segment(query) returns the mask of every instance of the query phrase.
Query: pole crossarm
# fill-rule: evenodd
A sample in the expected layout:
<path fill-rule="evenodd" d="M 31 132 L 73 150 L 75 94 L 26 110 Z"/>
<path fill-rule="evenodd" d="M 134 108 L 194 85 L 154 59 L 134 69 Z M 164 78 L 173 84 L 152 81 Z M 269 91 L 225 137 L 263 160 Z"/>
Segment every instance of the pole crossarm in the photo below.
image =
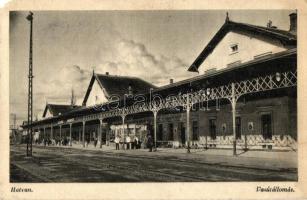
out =
<path fill-rule="evenodd" d="M 99 119 L 100 118 L 108 118 L 145 112 L 151 111 L 152 112 L 156 112 L 162 109 L 173 109 L 178 107 L 182 107 L 187 109 L 191 107 L 193 104 L 211 101 L 211 100 L 224 99 L 228 99 L 232 101 L 234 97 L 236 102 L 242 95 L 266 91 L 291 87 L 295 87 L 297 84 L 297 71 L 295 70 L 290 71 L 279 73 L 262 76 L 246 80 L 230 83 L 229 84 L 211 88 L 204 88 L 200 90 L 193 92 L 188 93 L 169 96 L 165 98 L 149 102 L 150 103 L 140 103 L 130 106 L 122 108 L 115 108 L 108 111 L 104 111 L 100 113 L 93 114 L 75 118 L 76 122 L 77 121 L 87 120 L 86 121 Z M 233 92 L 232 85 L 234 85 L 234 90 Z"/>

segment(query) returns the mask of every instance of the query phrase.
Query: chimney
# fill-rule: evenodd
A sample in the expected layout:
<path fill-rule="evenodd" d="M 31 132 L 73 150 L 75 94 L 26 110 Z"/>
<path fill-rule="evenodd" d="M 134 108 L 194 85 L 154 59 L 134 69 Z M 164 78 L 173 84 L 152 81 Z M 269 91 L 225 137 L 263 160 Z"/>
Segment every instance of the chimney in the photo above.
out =
<path fill-rule="evenodd" d="M 173 79 L 169 79 L 169 83 L 172 84 L 174 83 L 174 80 Z"/>
<path fill-rule="evenodd" d="M 297 13 L 292 13 L 289 15 L 290 19 L 290 30 L 288 31 L 295 32 L 297 31 Z"/>
<path fill-rule="evenodd" d="M 109 75 L 109 72 L 104 73 L 107 75 Z"/>
<path fill-rule="evenodd" d="M 272 26 L 272 21 L 270 19 L 267 24 L 267 28 L 271 28 Z"/>

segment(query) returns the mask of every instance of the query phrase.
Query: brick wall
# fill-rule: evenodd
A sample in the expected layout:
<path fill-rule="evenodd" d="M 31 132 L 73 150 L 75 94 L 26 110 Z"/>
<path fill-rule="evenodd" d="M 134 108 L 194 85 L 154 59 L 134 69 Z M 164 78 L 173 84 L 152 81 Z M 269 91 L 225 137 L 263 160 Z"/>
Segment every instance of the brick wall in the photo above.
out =
<path fill-rule="evenodd" d="M 262 135 L 261 115 L 264 114 L 270 113 L 272 117 L 272 135 L 289 135 L 294 138 L 296 138 L 297 131 L 296 130 L 296 99 L 289 97 L 279 97 L 277 98 L 271 98 L 237 103 L 237 109 L 236 116 L 241 117 L 241 138 L 244 139 L 244 134 L 249 135 Z M 191 112 L 191 119 L 190 126 L 191 124 L 190 138 L 192 138 L 192 121 L 198 121 L 198 128 L 199 136 L 209 136 L 209 119 L 214 118 L 216 119 L 216 130 L 217 136 L 233 136 L 232 123 L 232 113 L 230 104 L 221 106 L 218 112 L 215 107 L 211 107 L 209 111 L 197 111 Z M 168 140 L 169 129 L 167 128 L 171 122 L 173 126 L 174 141 L 177 141 L 181 143 L 181 135 L 180 124 L 182 121 L 186 129 L 186 113 L 185 113 L 169 114 L 158 114 L 157 123 L 157 128 L 161 123 L 163 127 L 163 140 Z M 251 122 L 253 125 L 253 129 L 249 129 L 248 126 Z M 223 132 L 223 124 L 226 124 L 226 130 Z M 152 124 L 152 119 L 151 117 L 147 119 Z"/>
<path fill-rule="evenodd" d="M 236 116 L 241 117 L 241 144 L 244 144 L 245 134 L 248 137 L 247 140 L 257 140 L 260 144 L 259 140 L 263 140 L 262 135 L 262 129 L 261 116 L 264 114 L 271 114 L 272 126 L 272 136 L 278 136 L 278 141 L 284 140 L 282 136 L 290 136 L 295 139 L 297 134 L 297 119 L 296 98 L 285 96 L 283 97 L 267 98 L 262 98 L 258 100 L 254 100 L 244 101 L 240 98 L 236 108 Z M 209 119 L 216 119 L 216 134 L 218 137 L 222 136 L 229 140 L 224 145 L 231 145 L 233 133 L 232 122 L 232 113 L 230 104 L 225 105 L 221 105 L 219 111 L 217 111 L 215 106 L 211 107 L 209 111 L 191 111 L 190 124 L 190 139 L 192 139 L 192 127 L 193 121 L 198 121 L 198 134 L 200 138 L 204 138 L 206 136 L 210 136 L 209 129 Z M 157 136 L 159 133 L 159 126 L 161 123 L 163 128 L 162 133 L 162 140 L 166 142 L 169 140 L 169 124 L 173 124 L 173 138 L 174 144 L 179 145 L 182 143 L 181 130 L 181 122 L 186 129 L 186 112 L 171 114 L 164 114 L 159 112 L 157 116 Z M 127 120 L 127 122 L 132 123 L 136 122 L 140 124 L 147 124 L 153 128 L 153 116 L 149 116 L 139 119 L 135 119 Z M 248 125 L 252 123 L 253 125 L 253 129 L 249 129 Z M 249 141 L 249 146 L 254 146 L 253 142 Z M 290 144 L 286 141 L 283 141 L 282 145 Z M 225 124 L 226 129 L 223 132 L 223 124 Z M 276 138 L 272 138 L 272 140 L 277 140 Z M 283 139 L 279 139 L 281 135 Z M 293 143 L 292 139 L 290 143 Z M 216 143 L 220 145 L 219 142 Z"/>
<path fill-rule="evenodd" d="M 273 134 L 285 135 L 291 132 L 295 134 L 293 122 L 291 127 L 289 124 L 289 113 L 293 116 L 296 111 L 292 109 L 288 110 L 293 107 L 293 101 L 288 101 L 289 97 L 282 97 L 280 98 L 276 98 L 264 99 L 253 101 L 249 101 L 244 103 L 240 102 L 237 105 L 236 111 L 236 116 L 241 117 L 241 132 L 243 137 L 244 134 L 251 135 L 258 135 L 262 133 L 261 120 L 261 115 L 269 113 L 272 115 L 272 130 Z M 230 104 L 221 106 L 220 111 L 216 111 L 214 107 L 209 111 L 199 111 L 199 121 L 200 135 L 202 136 L 209 135 L 209 118 L 216 118 L 217 132 L 217 136 L 223 136 L 232 135 L 233 131 L 232 124 L 232 113 Z M 224 133 L 221 126 L 226 123 L 226 130 Z M 249 129 L 248 126 L 249 122 L 253 124 L 253 129 Z"/>

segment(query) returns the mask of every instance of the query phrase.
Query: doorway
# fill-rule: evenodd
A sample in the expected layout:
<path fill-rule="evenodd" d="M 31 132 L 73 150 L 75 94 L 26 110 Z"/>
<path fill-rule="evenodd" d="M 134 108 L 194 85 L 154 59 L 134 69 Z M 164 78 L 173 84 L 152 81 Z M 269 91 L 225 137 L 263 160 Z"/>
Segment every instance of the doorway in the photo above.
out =
<path fill-rule="evenodd" d="M 241 117 L 236 117 L 236 139 L 241 139 Z"/>
<path fill-rule="evenodd" d="M 183 122 L 180 122 L 180 131 L 181 135 L 180 133 L 181 138 L 181 142 L 184 147 L 186 140 L 186 135 L 185 126 Z"/>
<path fill-rule="evenodd" d="M 272 118 L 271 114 L 265 114 L 261 115 L 261 120 L 262 130 L 262 134 L 265 140 L 266 139 L 272 139 Z"/>

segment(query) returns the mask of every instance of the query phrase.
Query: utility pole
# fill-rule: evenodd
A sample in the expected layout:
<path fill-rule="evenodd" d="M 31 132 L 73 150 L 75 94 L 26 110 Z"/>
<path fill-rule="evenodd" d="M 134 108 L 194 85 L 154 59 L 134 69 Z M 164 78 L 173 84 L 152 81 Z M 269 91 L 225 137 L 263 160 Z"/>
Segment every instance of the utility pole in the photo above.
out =
<path fill-rule="evenodd" d="M 30 23 L 30 32 L 29 59 L 29 68 L 28 81 L 29 79 L 28 88 L 28 116 L 27 127 L 28 125 L 27 132 L 27 156 L 32 156 L 32 143 L 33 129 L 32 125 L 33 119 L 33 87 L 32 85 L 33 81 L 33 77 L 32 70 L 33 72 L 32 66 L 32 42 L 32 34 L 33 18 L 33 14 L 31 11 L 28 16 L 26 18 Z"/>

